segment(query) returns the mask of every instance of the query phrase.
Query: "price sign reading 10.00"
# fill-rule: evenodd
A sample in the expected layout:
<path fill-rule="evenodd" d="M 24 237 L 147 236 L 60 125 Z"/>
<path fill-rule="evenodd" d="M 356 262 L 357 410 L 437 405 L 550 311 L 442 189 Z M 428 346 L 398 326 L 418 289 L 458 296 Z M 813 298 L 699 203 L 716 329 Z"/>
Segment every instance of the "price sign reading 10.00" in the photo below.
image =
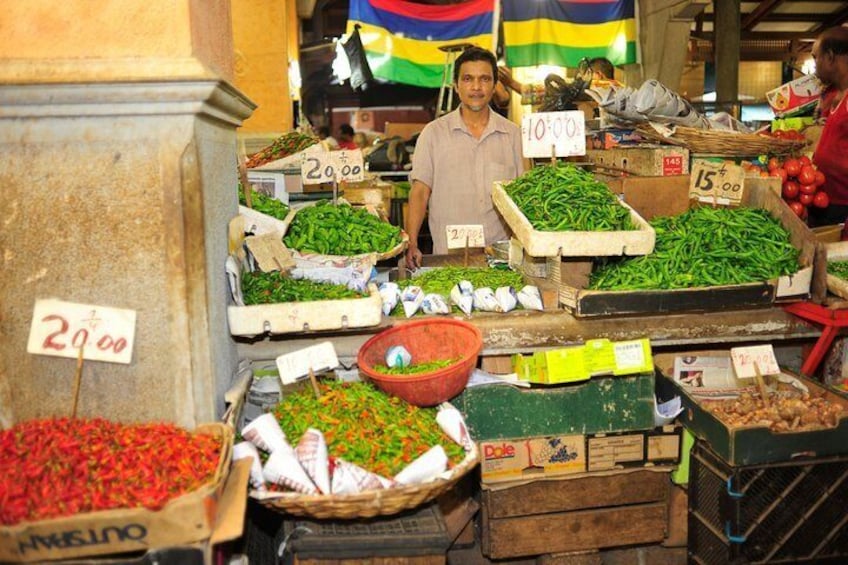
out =
<path fill-rule="evenodd" d="M 585 117 L 582 111 L 562 111 L 554 112 L 533 113 L 524 117 L 521 123 L 523 155 L 529 158 L 549 158 L 553 156 L 562 156 L 585 155 L 586 151 Z"/>
<path fill-rule="evenodd" d="M 304 155 L 301 167 L 301 176 L 303 184 L 319 184 L 329 182 L 339 182 L 343 181 L 354 182 L 362 181 L 364 177 L 364 164 L 361 149 L 326 152 L 317 152 Z"/>

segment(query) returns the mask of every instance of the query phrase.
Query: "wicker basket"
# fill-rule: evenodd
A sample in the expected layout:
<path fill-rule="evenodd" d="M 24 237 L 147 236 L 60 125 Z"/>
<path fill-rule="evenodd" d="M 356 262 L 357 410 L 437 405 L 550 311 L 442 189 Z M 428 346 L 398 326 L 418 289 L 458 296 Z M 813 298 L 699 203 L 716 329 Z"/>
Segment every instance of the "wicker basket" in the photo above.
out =
<path fill-rule="evenodd" d="M 806 140 L 790 140 L 752 133 L 743 133 L 715 130 L 706 130 L 681 126 L 677 126 L 672 136 L 666 137 L 649 127 L 640 127 L 636 130 L 646 138 L 656 141 L 688 148 L 691 153 L 733 157 L 738 156 L 750 156 L 766 154 L 783 155 L 800 151 L 808 144 Z"/>
<path fill-rule="evenodd" d="M 454 486 L 459 480 L 476 466 L 479 460 L 478 447 L 474 444 L 473 449 L 466 453 L 466 458 L 450 471 L 448 478 L 419 484 L 346 495 L 306 495 L 292 492 L 263 495 L 252 492 L 252 496 L 265 507 L 289 514 L 320 519 L 342 519 L 365 518 L 395 514 L 405 510 L 414 508 L 439 496 Z"/>

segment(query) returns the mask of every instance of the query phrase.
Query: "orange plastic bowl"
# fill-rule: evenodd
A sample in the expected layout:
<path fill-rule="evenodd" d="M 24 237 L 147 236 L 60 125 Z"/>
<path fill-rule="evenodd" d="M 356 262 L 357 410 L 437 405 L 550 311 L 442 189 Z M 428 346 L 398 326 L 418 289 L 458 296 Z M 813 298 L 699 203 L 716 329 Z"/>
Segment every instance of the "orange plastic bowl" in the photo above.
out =
<path fill-rule="evenodd" d="M 459 394 L 465 387 L 472 371 L 476 366 L 479 354 L 482 348 L 482 335 L 479 329 L 468 323 L 453 319 L 431 318 L 401 324 L 383 331 L 368 340 L 359 350 L 357 360 L 359 369 L 379 388 L 387 393 L 401 398 L 417 406 L 434 406 Z M 434 371 L 410 375 L 388 375 L 377 373 L 374 368 L 377 364 L 386 365 L 385 356 L 388 348 L 399 344 L 411 352 L 412 364 L 458 358 L 455 363 Z"/>

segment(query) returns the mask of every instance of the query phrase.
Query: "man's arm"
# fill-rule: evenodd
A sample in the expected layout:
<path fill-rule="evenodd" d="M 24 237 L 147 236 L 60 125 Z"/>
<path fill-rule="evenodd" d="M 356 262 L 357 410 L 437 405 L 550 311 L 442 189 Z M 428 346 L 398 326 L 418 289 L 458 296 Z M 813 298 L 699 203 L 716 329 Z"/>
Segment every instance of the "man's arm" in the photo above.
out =
<path fill-rule="evenodd" d="M 429 200 L 431 193 L 431 188 L 419 180 L 413 180 L 408 199 L 408 207 L 405 224 L 405 228 L 409 238 L 409 244 L 406 256 L 407 268 L 414 269 L 422 265 L 422 254 L 418 247 L 418 236 L 426 213 Z"/>

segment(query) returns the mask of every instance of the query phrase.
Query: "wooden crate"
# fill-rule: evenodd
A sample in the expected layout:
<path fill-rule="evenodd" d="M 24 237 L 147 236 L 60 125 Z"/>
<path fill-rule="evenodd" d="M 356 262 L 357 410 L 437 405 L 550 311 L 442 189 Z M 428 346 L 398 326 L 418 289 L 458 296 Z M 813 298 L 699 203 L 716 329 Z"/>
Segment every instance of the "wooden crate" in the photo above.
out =
<path fill-rule="evenodd" d="M 504 488 L 484 488 L 481 503 L 481 542 L 483 554 L 492 559 L 559 553 L 659 542 L 666 536 L 670 467 L 652 470 L 620 471 L 607 474 L 583 475 L 565 479 L 535 481 Z"/>

